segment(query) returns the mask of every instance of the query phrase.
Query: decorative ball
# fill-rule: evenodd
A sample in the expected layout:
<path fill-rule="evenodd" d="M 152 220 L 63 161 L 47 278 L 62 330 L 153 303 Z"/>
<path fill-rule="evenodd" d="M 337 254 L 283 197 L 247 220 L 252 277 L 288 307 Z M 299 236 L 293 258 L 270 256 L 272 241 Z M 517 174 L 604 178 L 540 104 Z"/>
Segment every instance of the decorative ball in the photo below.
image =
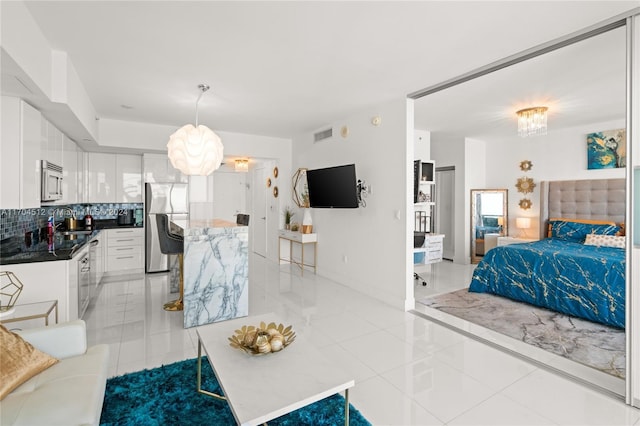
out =
<path fill-rule="evenodd" d="M 272 352 L 277 352 L 283 349 L 284 346 L 282 341 L 283 340 L 274 338 L 270 343 Z"/>

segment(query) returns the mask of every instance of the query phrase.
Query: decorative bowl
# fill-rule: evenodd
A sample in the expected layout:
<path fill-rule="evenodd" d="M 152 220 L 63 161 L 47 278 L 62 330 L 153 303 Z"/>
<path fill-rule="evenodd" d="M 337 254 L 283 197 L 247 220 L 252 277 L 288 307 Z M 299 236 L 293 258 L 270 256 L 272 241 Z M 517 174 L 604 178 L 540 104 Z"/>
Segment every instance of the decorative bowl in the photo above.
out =
<path fill-rule="evenodd" d="M 240 329 L 236 330 L 234 335 L 228 338 L 231 347 L 238 349 L 253 355 L 261 355 L 278 352 L 294 342 L 296 336 L 291 325 L 286 327 L 282 324 L 277 325 L 273 322 L 268 324 L 261 322 L 259 326 L 244 326 Z"/>

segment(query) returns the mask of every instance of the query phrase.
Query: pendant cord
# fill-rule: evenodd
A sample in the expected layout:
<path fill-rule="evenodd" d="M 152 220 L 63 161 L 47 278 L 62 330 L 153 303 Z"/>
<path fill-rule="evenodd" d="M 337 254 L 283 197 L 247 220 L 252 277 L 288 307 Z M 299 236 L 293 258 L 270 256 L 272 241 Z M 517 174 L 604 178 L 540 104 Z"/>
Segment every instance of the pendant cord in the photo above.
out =
<path fill-rule="evenodd" d="M 197 99 L 196 104 L 196 115 L 195 126 L 197 129 L 198 125 L 198 118 L 199 114 L 198 107 L 199 102 L 203 94 L 210 89 L 210 86 L 205 84 L 201 84 L 197 87 L 201 90 L 201 92 Z"/>

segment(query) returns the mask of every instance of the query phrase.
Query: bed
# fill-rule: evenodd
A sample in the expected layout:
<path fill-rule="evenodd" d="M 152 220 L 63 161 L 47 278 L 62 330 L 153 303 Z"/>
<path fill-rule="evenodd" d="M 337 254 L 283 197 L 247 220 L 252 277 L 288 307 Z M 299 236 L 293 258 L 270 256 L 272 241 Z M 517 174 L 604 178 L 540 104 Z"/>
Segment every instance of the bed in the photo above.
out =
<path fill-rule="evenodd" d="M 469 291 L 495 294 L 574 316 L 620 328 L 625 327 L 625 260 L 624 237 L 618 235 L 624 219 L 625 189 L 624 179 L 607 179 L 601 180 L 541 182 L 540 241 L 496 247 L 487 253 L 474 271 Z"/>

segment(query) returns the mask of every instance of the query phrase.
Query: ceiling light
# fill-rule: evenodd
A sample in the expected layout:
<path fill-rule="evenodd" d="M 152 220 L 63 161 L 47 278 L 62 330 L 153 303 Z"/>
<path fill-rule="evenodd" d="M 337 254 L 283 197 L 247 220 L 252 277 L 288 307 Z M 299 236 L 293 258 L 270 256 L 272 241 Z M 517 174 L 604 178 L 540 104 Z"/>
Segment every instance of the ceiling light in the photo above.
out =
<path fill-rule="evenodd" d="M 219 136 L 206 126 L 202 125 L 198 125 L 198 104 L 202 95 L 211 87 L 201 83 L 198 87 L 201 91 L 196 102 L 196 116 L 195 125 L 188 124 L 182 127 L 172 134 L 167 145 L 168 151 L 168 156 L 173 166 L 186 175 L 194 175 L 207 176 L 220 167 L 223 157 L 223 145 Z"/>
<path fill-rule="evenodd" d="M 249 168 L 249 164 L 247 159 L 236 159 L 235 162 L 235 171 L 238 172 L 248 172 Z"/>
<path fill-rule="evenodd" d="M 547 135 L 547 107 L 533 107 L 531 108 L 524 109 L 517 111 L 518 121 L 518 136 L 525 137 L 537 135 Z"/>

